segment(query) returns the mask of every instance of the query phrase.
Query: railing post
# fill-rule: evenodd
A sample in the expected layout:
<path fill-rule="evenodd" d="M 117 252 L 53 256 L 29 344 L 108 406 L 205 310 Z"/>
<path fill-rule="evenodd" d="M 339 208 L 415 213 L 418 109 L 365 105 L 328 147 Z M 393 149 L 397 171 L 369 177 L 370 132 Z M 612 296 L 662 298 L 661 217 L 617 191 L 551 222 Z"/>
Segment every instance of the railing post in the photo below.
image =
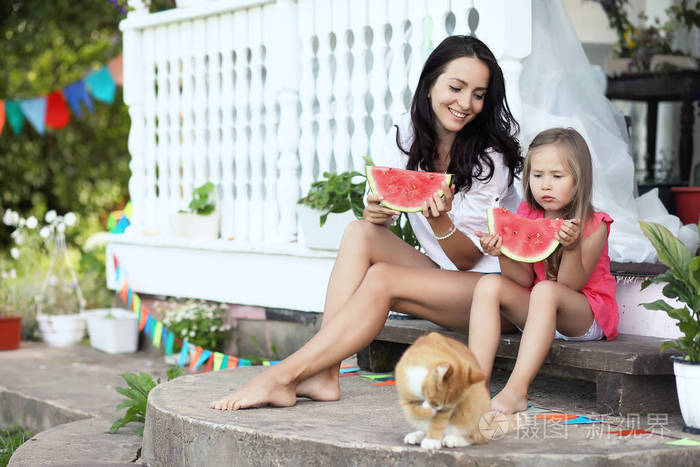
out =
<path fill-rule="evenodd" d="M 474 4 L 479 14 L 479 21 L 475 34 L 489 46 L 498 60 L 504 74 L 508 104 L 516 120 L 520 122 L 523 117 L 522 101 L 519 89 L 519 82 L 522 69 L 522 60 L 530 54 L 532 33 L 531 0 L 474 0 Z"/>
<path fill-rule="evenodd" d="M 285 242 L 296 241 L 296 202 L 299 196 L 299 184 L 298 175 L 299 163 L 297 154 L 299 137 L 298 93 L 299 89 L 299 33 L 297 23 L 297 2 L 293 0 L 278 0 L 277 9 L 279 30 L 273 60 L 268 61 L 272 67 L 272 80 L 278 83 L 278 101 L 280 112 L 279 124 L 277 133 L 279 152 L 278 166 L 279 176 L 277 194 L 280 216 L 278 240 Z"/>

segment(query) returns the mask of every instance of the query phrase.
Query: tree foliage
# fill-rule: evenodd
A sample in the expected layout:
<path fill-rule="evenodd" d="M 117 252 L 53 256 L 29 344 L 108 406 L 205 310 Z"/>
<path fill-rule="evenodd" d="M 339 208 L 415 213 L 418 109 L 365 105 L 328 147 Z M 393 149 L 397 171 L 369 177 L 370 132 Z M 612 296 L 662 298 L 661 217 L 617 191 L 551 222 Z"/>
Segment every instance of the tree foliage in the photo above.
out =
<path fill-rule="evenodd" d="M 61 212 L 74 211 L 80 215 L 80 231 L 86 235 L 98 229 L 107 212 L 117 207 L 126 200 L 129 175 L 127 145 L 129 120 L 119 87 L 112 105 L 94 101 L 95 113 L 84 112 L 82 120 L 71 112 L 71 122 L 62 130 L 47 129 L 41 136 L 26 121 L 20 134 L 15 136 L 7 122 L 0 138 L 0 210 L 11 208 L 27 215 L 31 213 L 41 216 L 48 208 Z M 85 77 L 88 73 L 101 67 L 121 53 L 121 34 L 117 25 L 123 14 L 108 1 L 96 0 L 87 2 L 76 0 L 0 0 L 0 54 L 3 64 L 0 68 L 0 99 L 13 99 L 43 96 Z M 6 238 L 0 238 L 0 244 L 7 244 Z"/>

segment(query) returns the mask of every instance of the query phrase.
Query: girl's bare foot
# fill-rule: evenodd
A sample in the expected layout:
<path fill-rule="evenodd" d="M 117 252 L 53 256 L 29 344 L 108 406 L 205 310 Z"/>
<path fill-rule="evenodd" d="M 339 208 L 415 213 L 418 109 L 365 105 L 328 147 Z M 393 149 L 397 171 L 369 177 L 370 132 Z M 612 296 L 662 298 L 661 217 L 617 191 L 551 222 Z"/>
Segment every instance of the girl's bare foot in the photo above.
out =
<path fill-rule="evenodd" d="M 505 414 L 512 414 L 526 410 L 528 403 L 526 394 L 522 395 L 515 392 L 506 387 L 491 400 L 491 407 L 493 411 L 499 412 Z"/>
<path fill-rule="evenodd" d="M 294 383 L 285 383 L 280 381 L 268 372 L 266 372 L 252 379 L 241 388 L 220 399 L 210 403 L 211 408 L 219 410 L 235 410 L 264 405 L 269 405 L 279 407 L 289 407 L 295 405 L 296 401 L 296 388 Z"/>
<path fill-rule="evenodd" d="M 337 367 L 333 367 L 318 373 L 306 379 L 297 385 L 296 391 L 296 395 L 300 397 L 306 397 L 316 401 L 335 401 L 340 398 L 339 377 Z"/>

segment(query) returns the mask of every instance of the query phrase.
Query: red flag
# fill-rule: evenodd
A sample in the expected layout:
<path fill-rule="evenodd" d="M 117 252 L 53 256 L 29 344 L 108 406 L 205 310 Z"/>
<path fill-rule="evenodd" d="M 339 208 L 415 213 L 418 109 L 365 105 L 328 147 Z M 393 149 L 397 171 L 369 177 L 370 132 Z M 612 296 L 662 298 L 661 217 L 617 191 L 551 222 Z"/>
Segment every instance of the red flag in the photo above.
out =
<path fill-rule="evenodd" d="M 141 310 L 141 315 L 139 326 L 139 330 L 142 331 L 145 327 L 147 321 L 148 315 L 148 313 L 146 307 L 142 305 Z"/>
<path fill-rule="evenodd" d="M 61 91 L 57 90 L 50 93 L 47 97 L 47 104 L 45 122 L 47 127 L 58 130 L 63 128 L 70 122 L 70 114 L 65 100 Z"/>
<path fill-rule="evenodd" d="M 5 108 L 4 101 L 0 99 L 0 133 L 1 135 L 4 126 L 5 120 Z"/>
<path fill-rule="evenodd" d="M 189 366 L 190 371 L 195 371 L 195 367 L 204 349 L 200 346 L 197 346 L 196 349 Z"/>
<path fill-rule="evenodd" d="M 214 357 L 214 353 L 213 351 L 206 363 L 206 365 L 204 371 L 205 372 L 209 372 L 212 370 Z"/>
<path fill-rule="evenodd" d="M 114 82 L 118 85 L 123 86 L 123 55 L 118 56 L 109 61 L 107 67 L 112 78 Z"/>

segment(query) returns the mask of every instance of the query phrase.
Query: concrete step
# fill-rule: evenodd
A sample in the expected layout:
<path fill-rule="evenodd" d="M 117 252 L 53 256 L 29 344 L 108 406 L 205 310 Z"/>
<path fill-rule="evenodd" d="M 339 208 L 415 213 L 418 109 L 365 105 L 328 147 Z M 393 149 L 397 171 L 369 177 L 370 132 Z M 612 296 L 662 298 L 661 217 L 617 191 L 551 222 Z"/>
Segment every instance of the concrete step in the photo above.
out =
<path fill-rule="evenodd" d="M 533 425 L 486 444 L 464 448 L 429 451 L 403 444 L 402 437 L 412 429 L 404 418 L 393 386 L 374 386 L 370 380 L 356 376 L 341 377 L 342 399 L 335 402 L 314 402 L 302 399 L 292 408 L 261 408 L 231 412 L 208 409 L 208 402 L 229 392 L 264 370 L 260 367 L 247 367 L 205 374 L 184 376 L 154 389 L 150 395 L 143 445 L 143 461 L 150 466 L 260 466 L 264 465 L 309 466 L 443 465 L 448 466 L 483 464 L 494 466 L 530 465 L 534 466 L 589 465 L 690 465 L 697 461 L 698 449 L 665 445 L 666 441 L 683 436 L 678 416 L 669 416 L 661 431 L 671 438 L 656 434 L 621 437 L 604 433 L 620 428 L 626 419 L 602 416 L 593 412 L 596 397 L 581 395 L 581 383 L 567 386 L 540 379 L 532 393 L 539 394 L 548 387 L 557 392 L 556 399 L 546 396 L 538 401 L 559 410 L 606 420 L 604 424 L 566 425 L 535 418 L 539 413 L 531 410 L 529 418 Z"/>

